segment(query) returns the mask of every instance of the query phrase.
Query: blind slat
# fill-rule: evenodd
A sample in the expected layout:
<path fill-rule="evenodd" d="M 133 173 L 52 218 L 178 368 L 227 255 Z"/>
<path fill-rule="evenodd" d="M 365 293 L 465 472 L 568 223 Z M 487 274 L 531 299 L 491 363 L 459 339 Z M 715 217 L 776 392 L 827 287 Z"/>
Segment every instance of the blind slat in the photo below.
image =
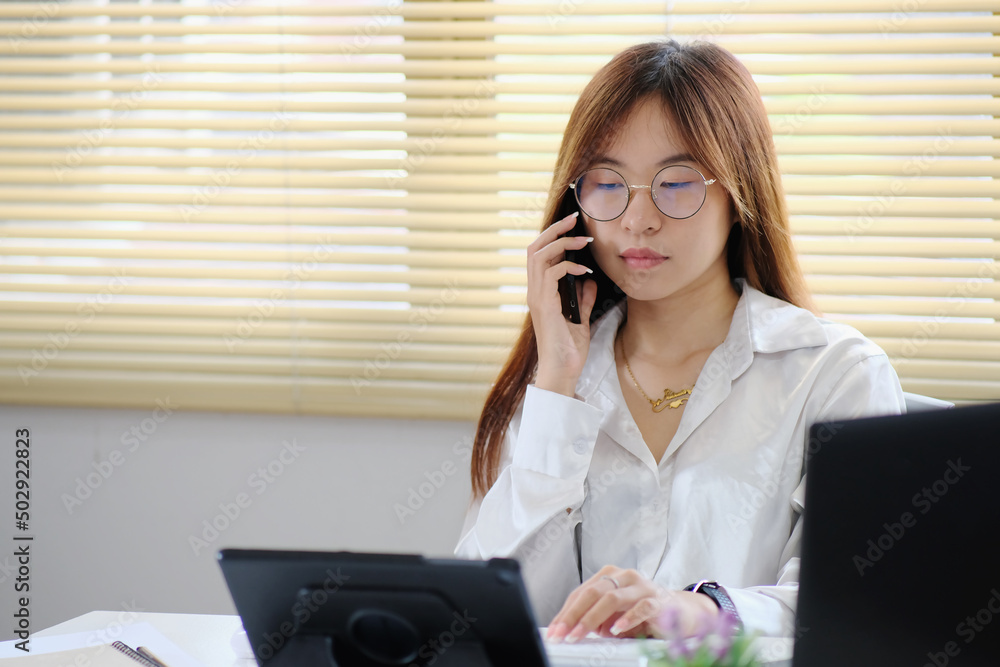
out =
<path fill-rule="evenodd" d="M 125 112 L 126 107 L 122 106 L 114 118 L 50 117 L 10 113 L 0 116 L 0 130 L 67 130 L 100 128 L 104 125 L 117 131 L 138 129 L 239 131 L 257 133 L 272 131 L 277 123 L 285 132 L 407 132 L 429 137 L 436 133 L 450 142 L 450 135 L 486 135 L 499 133 L 561 135 L 566 120 L 536 121 L 514 118 L 505 120 L 465 118 L 459 123 L 450 117 L 385 120 L 379 117 L 364 121 L 304 119 L 300 116 L 279 119 L 210 118 L 200 119 L 158 115 L 139 119 Z M 832 119 L 801 113 L 771 118 L 772 131 L 778 135 L 920 136 L 946 143 L 945 136 L 1000 136 L 1000 120 L 977 119 L 972 117 L 934 120 L 871 120 L 864 123 Z M 412 142 L 419 151 L 435 144 L 427 138 Z"/>
<path fill-rule="evenodd" d="M 230 187 L 245 183 L 253 186 L 284 187 L 313 187 L 312 183 L 364 183 L 358 176 L 349 182 L 341 172 L 377 172 L 365 178 L 381 178 L 386 185 L 434 182 L 428 175 L 447 174 L 443 188 L 455 178 L 456 187 L 471 174 L 507 172 L 498 183 L 504 185 L 518 172 L 530 173 L 532 179 L 513 182 L 519 189 L 537 189 L 546 183 L 539 180 L 538 159 L 477 156 L 441 156 L 425 161 L 416 176 L 406 176 L 404 160 L 394 157 L 380 159 L 334 158 L 323 156 L 297 156 L 293 158 L 278 156 L 255 156 L 252 170 L 241 168 L 238 173 L 228 174 Z M 231 169 L 232 161 L 239 154 L 204 156 L 174 155 L 119 155 L 88 155 L 84 164 L 60 174 L 59 183 L 85 182 L 90 183 L 204 184 L 206 175 L 186 172 L 194 168 Z M 809 157 L 786 156 L 779 161 L 783 173 L 791 175 L 885 175 L 926 178 L 934 176 L 995 178 L 1000 176 L 1000 163 L 980 161 L 929 161 L 925 164 L 913 159 Z M 52 183 L 52 165 L 66 162 L 67 154 L 53 151 L 0 151 L 0 165 L 45 165 L 48 169 L 0 168 L 0 182 Z M 110 166 L 156 167 L 160 170 L 154 173 L 131 170 L 92 169 Z M 184 169 L 185 173 L 164 171 L 171 168 Z"/>
<path fill-rule="evenodd" d="M 272 128 L 286 124 L 280 117 L 298 113 L 383 114 L 406 114 L 414 116 L 436 116 L 434 129 L 442 132 L 454 125 L 460 125 L 504 113 L 567 116 L 572 108 L 573 100 L 551 101 L 494 101 L 473 98 L 466 107 L 452 99 L 392 101 L 355 101 L 347 100 L 323 101 L 288 99 L 278 104 L 271 100 L 220 100 L 207 97 L 184 99 L 155 96 L 141 101 L 142 108 L 148 110 L 178 110 L 260 112 L 273 115 Z M 868 97 L 861 99 L 840 99 L 830 97 L 817 104 L 814 113 L 828 115 L 902 115 L 1000 115 L 1000 101 L 971 95 L 969 99 L 912 99 L 900 100 L 890 97 Z M 76 111 L 93 110 L 116 111 L 124 104 L 121 98 L 94 98 L 82 96 L 68 99 L 41 95 L 25 95 L 0 95 L 0 107 L 12 110 L 61 110 Z M 794 114 L 803 107 L 803 100 L 766 98 L 765 106 L 769 114 Z M 525 124 L 530 128 L 548 128 L 552 124 L 544 122 Z M 996 86 L 984 84 L 984 93 Z M 817 96 L 827 94 L 818 90 Z M 1000 52 L 1000 40 L 996 46 Z"/>
<path fill-rule="evenodd" d="M 505 16 L 547 17 L 567 9 L 564 0 L 545 0 L 529 4 L 409 2 L 381 9 L 367 4 L 294 5 L 272 2 L 249 5 L 235 4 L 225 6 L 225 15 L 235 17 L 268 16 L 348 16 L 382 18 L 396 15 L 412 19 L 447 18 L 485 18 Z M 220 10 L 214 5 L 179 5 L 163 2 L 156 3 L 96 5 L 85 3 L 67 3 L 59 7 L 58 16 L 69 17 L 104 16 L 115 17 L 136 17 L 151 16 L 176 18 L 202 15 L 217 16 Z M 798 0 L 761 0 L 736 6 L 729 0 L 676 0 L 670 4 L 670 13 L 679 15 L 780 14 L 797 14 L 803 8 Z M 816 0 L 809 5 L 810 12 L 826 14 L 878 12 L 892 16 L 900 11 L 899 0 Z M 605 0 L 588 3 L 587 12 L 597 15 L 659 15 L 663 10 L 662 0 L 610 2 Z M 994 0 L 921 0 L 920 10 L 926 12 L 990 12 L 995 10 Z M 0 5 L 0 16 L 20 18 L 39 12 L 38 5 L 28 2 L 11 2 Z"/>
<path fill-rule="evenodd" d="M 201 79 L 156 83 L 157 92 L 221 92 L 254 94 L 321 93 L 348 96 L 361 94 L 454 97 L 492 95 L 558 95 L 573 98 L 563 103 L 531 106 L 523 102 L 503 104 L 481 104 L 483 114 L 489 115 L 514 107 L 514 111 L 533 110 L 543 113 L 566 113 L 587 82 L 585 76 L 573 81 L 553 71 L 548 74 L 552 79 L 536 82 L 518 82 L 474 80 L 462 81 L 343 82 L 333 79 L 305 81 L 263 81 L 257 78 L 240 81 Z M 810 77 L 781 82 L 761 81 L 758 86 L 763 96 L 792 95 L 904 95 L 911 96 L 1000 94 L 1000 81 L 992 79 L 912 80 L 885 80 L 878 77 L 845 81 L 832 77 Z M 136 88 L 136 82 L 62 77 L 56 78 L 0 77 L 0 90 L 15 92 L 100 92 L 128 93 Z M 40 96 L 34 97 L 9 97 L 4 101 L 19 108 L 50 108 L 44 105 L 57 103 Z M 167 99 L 145 107 L 191 109 L 192 104 Z M 359 111 L 401 110 L 382 102 L 357 107 Z M 425 104 L 416 110 L 425 113 L 451 109 L 448 102 L 436 102 L 436 107 Z M 774 113 L 787 113 L 775 100 L 766 99 L 767 108 Z M 298 109 L 292 105 L 288 110 L 325 111 L 330 108 L 308 106 Z M 94 101 L 76 108 L 107 108 Z M 341 103 L 334 110 L 352 111 Z M 411 112 L 412 105 L 400 109 Z"/>
<path fill-rule="evenodd" d="M 102 169 L 68 169 L 60 174 L 60 182 L 67 185 L 92 184 L 109 186 L 120 185 L 156 185 L 241 188 L 302 189 L 406 190 L 411 196 L 420 193 L 452 193 L 456 204 L 462 205 L 460 195 L 467 193 L 495 193 L 499 191 L 535 192 L 537 197 L 548 190 L 549 180 L 538 175 L 487 175 L 450 173 L 401 176 L 391 173 L 351 176 L 330 172 L 256 171 L 240 170 L 236 173 L 212 174 L 171 171 L 142 172 Z M 983 178 L 959 180 L 950 178 L 934 179 L 923 173 L 917 178 L 914 165 L 901 164 L 897 176 L 907 178 L 905 185 L 897 178 L 844 176 L 830 168 L 817 170 L 829 173 L 824 177 L 803 176 L 791 171 L 783 180 L 787 194 L 867 196 L 972 197 L 995 198 L 1000 194 L 1000 183 L 989 179 L 990 174 L 981 174 Z M 52 169 L 4 169 L 0 166 L 0 181 L 35 185 L 51 183 Z M 287 205 L 309 205 L 309 199 L 324 196 L 287 192 L 282 194 L 268 195 L 247 193 L 262 205 L 280 205 L 282 197 Z M 72 188 L 63 189 L 45 188 L 56 198 L 72 198 L 78 193 Z M 186 188 L 171 195 L 180 200 L 191 200 L 192 192 Z M 1000 173 L 1000 164 L 984 163 L 978 167 L 984 171 Z M 0 188 L 0 199 L 9 199 L 11 191 Z M 101 191 L 101 195 L 113 200 L 112 191 Z M 860 163 L 854 173 L 869 172 Z M 149 192 L 150 197 L 167 196 Z M 130 191 L 134 197 L 144 191 Z"/>
<path fill-rule="evenodd" d="M 97 72 L 118 74 L 171 73 L 239 73 L 262 74 L 329 73 L 344 68 L 344 55 L 330 57 L 325 54 L 317 54 L 314 59 L 289 61 L 283 58 L 263 56 L 255 61 L 200 58 L 196 61 L 172 60 L 157 61 L 153 70 L 147 60 L 125 57 L 112 60 L 57 59 L 21 57 L 15 62 L 0 59 L 0 72 L 22 74 L 72 74 Z M 908 74 L 927 75 L 1000 74 L 1000 65 L 995 59 L 887 57 L 877 59 L 861 58 L 854 60 L 817 54 L 801 61 L 777 61 L 748 54 L 743 59 L 749 70 L 755 75 L 804 75 L 831 74 L 891 75 Z M 507 62 L 493 60 L 463 61 L 434 58 L 411 58 L 389 61 L 374 59 L 370 61 L 354 58 L 349 65 L 351 74 L 400 74 L 411 77 L 484 77 L 503 74 L 535 75 L 539 74 L 563 76 L 572 75 L 592 76 L 607 58 L 607 54 L 597 57 L 583 56 L 569 60 L 561 58 L 539 58 L 529 61 Z"/>
<path fill-rule="evenodd" d="M 1000 51 L 1000 38 L 974 35 L 964 35 L 960 37 L 904 37 L 889 39 L 878 37 L 860 37 L 847 40 L 822 37 L 770 37 L 765 48 L 759 39 L 721 36 L 719 43 L 737 55 L 762 52 L 786 55 L 800 55 L 816 53 L 852 55 L 859 54 L 881 54 L 972 53 L 991 54 Z M 626 32 L 639 40 L 612 40 L 589 43 L 540 39 L 515 43 L 488 41 L 382 41 L 373 40 L 361 51 L 366 55 L 398 55 L 408 58 L 451 57 L 486 58 L 504 55 L 555 56 L 583 56 L 601 54 L 609 57 L 643 38 L 660 37 L 658 31 L 648 28 L 641 33 Z M 194 53 L 203 54 L 267 54 L 276 52 L 284 42 L 268 40 L 188 43 L 154 42 L 139 40 L 125 40 L 90 42 L 82 40 L 34 39 L 18 43 L 18 53 L 26 55 L 46 54 L 55 56 L 103 53 L 115 55 L 140 54 L 170 55 Z M 346 38 L 325 43 L 296 42 L 293 51 L 304 54 L 338 52 L 350 52 L 352 41 Z"/>
<path fill-rule="evenodd" d="M 453 16 L 441 15 L 448 20 L 414 22 L 386 21 L 379 29 L 379 37 L 402 37 L 407 39 L 450 38 L 486 38 L 504 35 L 530 36 L 629 35 L 648 35 L 652 32 L 669 33 L 673 35 L 704 35 L 705 18 L 691 18 L 674 15 L 648 16 L 642 21 L 606 23 L 580 20 L 550 21 L 535 24 L 490 22 L 456 23 Z M 163 21 L 132 23 L 122 22 L 102 23 L 79 22 L 47 22 L 38 26 L 34 38 L 112 36 L 117 37 L 154 36 L 158 37 L 201 36 L 273 36 L 274 27 L 268 23 L 180 24 Z M 892 20 L 876 15 L 842 18 L 793 19 L 782 17 L 764 19 L 734 15 L 718 33 L 727 35 L 758 34 L 766 30 L 773 34 L 796 33 L 828 34 L 833 33 L 885 33 Z M 1000 33 L 1000 16 L 943 16 L 939 17 L 912 17 L 893 26 L 897 33 Z M 360 26 L 355 22 L 319 20 L 315 16 L 282 23 L 281 36 L 355 36 Z M 23 26 L 18 22 L 0 20 L 0 33 L 14 33 Z"/>

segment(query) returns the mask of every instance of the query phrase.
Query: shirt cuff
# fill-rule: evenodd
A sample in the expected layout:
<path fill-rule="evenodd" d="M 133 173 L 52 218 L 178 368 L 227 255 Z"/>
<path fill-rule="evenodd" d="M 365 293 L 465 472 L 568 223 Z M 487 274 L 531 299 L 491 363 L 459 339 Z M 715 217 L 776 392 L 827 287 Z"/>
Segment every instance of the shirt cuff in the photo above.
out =
<path fill-rule="evenodd" d="M 773 596 L 751 589 L 725 588 L 738 612 L 747 632 L 755 632 L 761 635 L 771 637 L 790 637 L 794 635 L 794 610 L 797 593 L 797 586 L 775 586 L 770 588 Z"/>
<path fill-rule="evenodd" d="M 520 426 L 512 459 L 513 466 L 557 478 L 570 479 L 585 476 L 590 464 L 603 416 L 603 411 L 578 399 L 528 385 L 526 392 Z"/>

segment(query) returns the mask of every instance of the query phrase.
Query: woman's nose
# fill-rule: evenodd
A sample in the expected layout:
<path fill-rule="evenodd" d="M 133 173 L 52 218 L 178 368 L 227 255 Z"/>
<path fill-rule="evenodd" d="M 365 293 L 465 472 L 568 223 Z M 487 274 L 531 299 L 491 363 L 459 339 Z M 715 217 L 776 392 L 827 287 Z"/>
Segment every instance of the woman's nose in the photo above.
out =
<path fill-rule="evenodd" d="M 641 233 L 649 231 L 656 231 L 661 225 L 661 213 L 655 205 L 651 195 L 651 190 L 647 187 L 632 190 L 632 197 L 621 219 L 621 223 L 624 229 L 633 233 Z"/>

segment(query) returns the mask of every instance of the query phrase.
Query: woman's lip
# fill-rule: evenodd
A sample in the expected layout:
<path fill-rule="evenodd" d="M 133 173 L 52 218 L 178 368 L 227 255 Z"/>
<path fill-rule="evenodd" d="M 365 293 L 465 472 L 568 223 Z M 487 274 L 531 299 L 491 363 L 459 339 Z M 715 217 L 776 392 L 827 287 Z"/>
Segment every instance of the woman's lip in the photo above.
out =
<path fill-rule="evenodd" d="M 658 259 L 666 257 L 661 254 L 647 247 L 633 247 L 627 249 L 620 254 L 622 257 L 637 258 L 654 258 Z"/>
<path fill-rule="evenodd" d="M 655 267 L 664 262 L 667 258 L 662 256 L 650 257 L 628 256 L 621 256 L 622 259 L 628 267 L 636 269 L 647 269 Z"/>

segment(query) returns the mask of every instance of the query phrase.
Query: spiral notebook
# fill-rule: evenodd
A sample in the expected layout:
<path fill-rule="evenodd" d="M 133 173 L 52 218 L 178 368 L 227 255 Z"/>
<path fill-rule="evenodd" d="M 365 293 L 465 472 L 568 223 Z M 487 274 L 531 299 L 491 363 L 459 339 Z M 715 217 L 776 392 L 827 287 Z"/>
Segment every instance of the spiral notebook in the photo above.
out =
<path fill-rule="evenodd" d="M 86 631 L 56 635 L 31 636 L 30 653 L 26 654 L 16 647 L 16 640 L 0 642 L 0 666 L 5 667 L 151 667 L 114 648 L 112 641 L 123 642 L 123 646 L 137 648 L 141 646 L 152 652 L 156 658 L 169 667 L 206 667 L 202 662 L 193 658 L 147 622 L 139 622 L 115 628 L 115 634 L 110 636 L 94 631 Z"/>
<path fill-rule="evenodd" d="M 161 667 L 156 663 L 137 653 L 126 645 L 119 641 L 112 644 L 103 644 L 80 648 L 34 655 L 29 654 L 24 657 L 4 658 L 4 667 L 69 667 L 77 665 L 89 665 L 93 667 Z"/>

